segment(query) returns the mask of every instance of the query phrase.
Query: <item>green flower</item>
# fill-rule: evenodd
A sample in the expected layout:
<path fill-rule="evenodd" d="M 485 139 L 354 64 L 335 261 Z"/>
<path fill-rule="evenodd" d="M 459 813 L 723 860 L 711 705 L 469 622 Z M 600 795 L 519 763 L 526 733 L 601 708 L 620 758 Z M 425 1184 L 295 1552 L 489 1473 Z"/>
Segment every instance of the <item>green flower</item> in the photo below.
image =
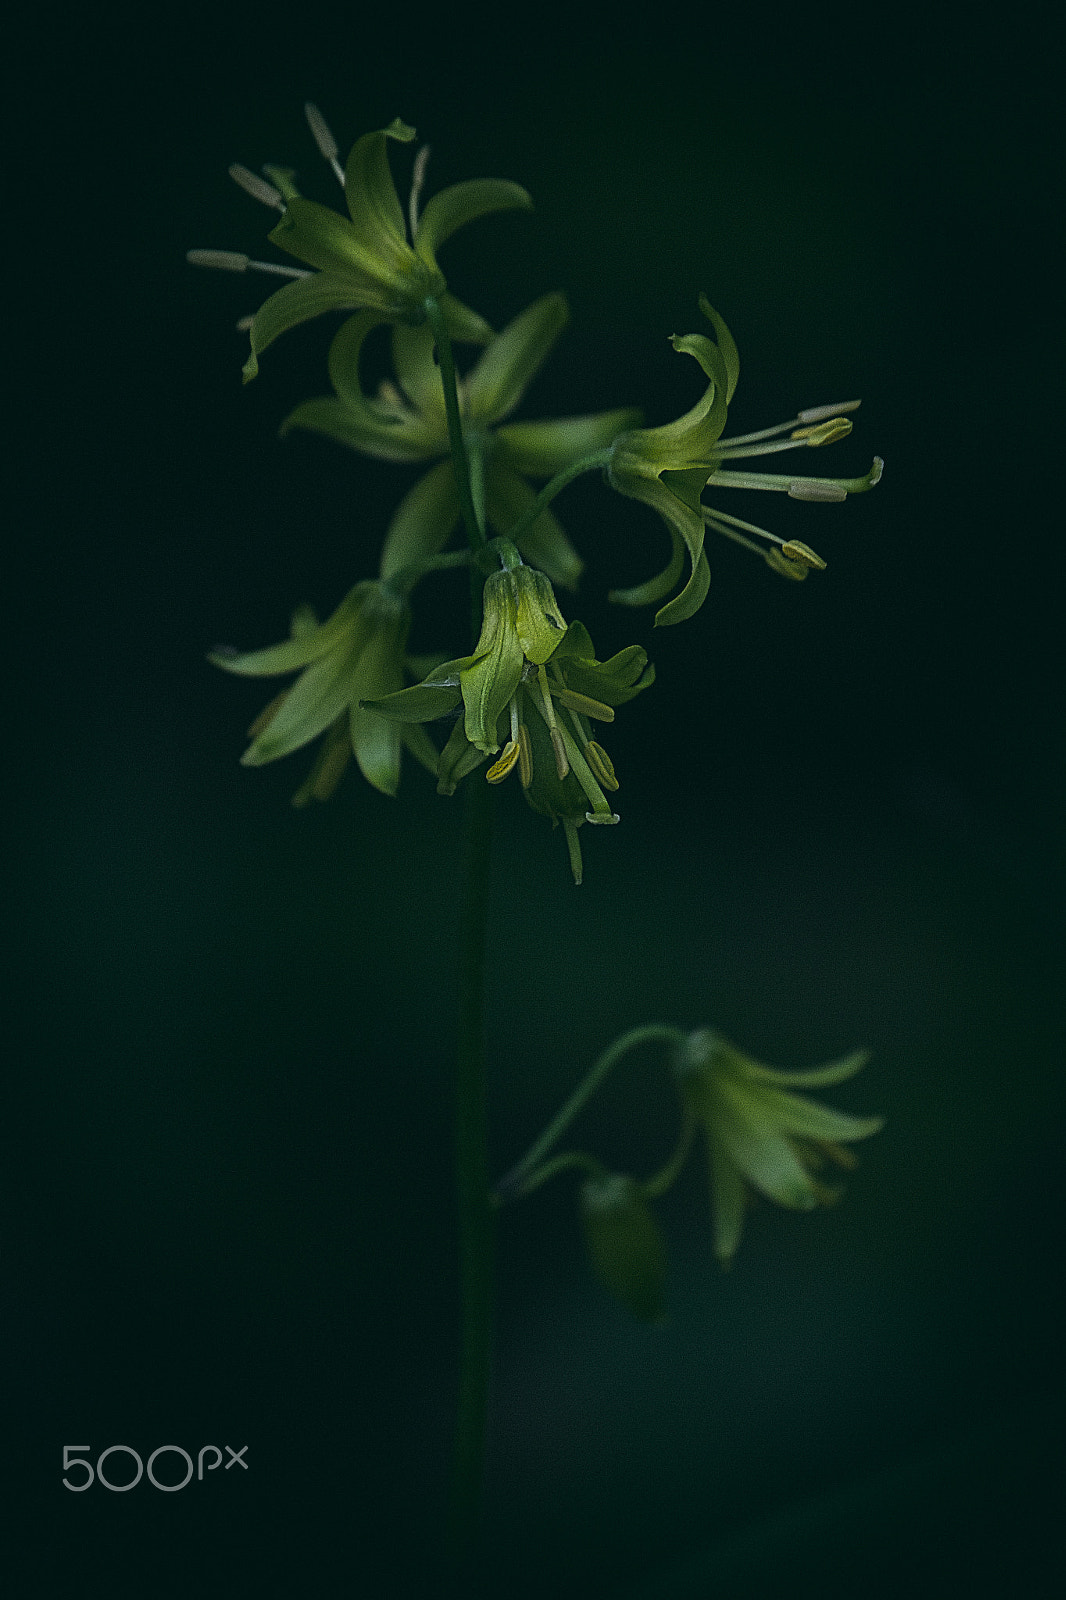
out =
<path fill-rule="evenodd" d="M 655 508 L 666 523 L 672 542 L 672 558 L 657 577 L 635 588 L 614 592 L 610 598 L 632 606 L 660 601 L 680 581 L 687 551 L 691 573 L 682 591 L 655 614 L 657 626 L 686 620 L 704 603 L 711 577 L 704 549 L 704 531 L 707 526 L 762 554 L 774 571 L 797 580 L 826 564 L 805 543 L 784 540 L 757 526 L 703 505 L 701 495 L 706 486 L 781 491 L 796 499 L 837 502 L 877 484 L 884 464 L 878 457 L 864 477 L 847 479 L 805 478 L 720 469 L 722 462 L 798 448 L 820 447 L 849 435 L 853 425 L 841 413 L 857 409 L 859 400 L 804 411 L 787 423 L 741 436 L 721 438 L 739 374 L 739 356 L 728 327 L 702 294 L 699 305 L 714 327 L 718 343 L 701 334 L 670 337 L 675 350 L 694 356 L 710 381 L 702 399 L 679 420 L 657 428 L 632 430 L 616 440 L 606 476 L 614 488 Z M 769 541 L 770 550 L 763 550 L 749 535 Z M 789 431 L 787 440 L 774 437 Z"/>
<path fill-rule="evenodd" d="M 691 1033 L 676 1055 L 675 1072 L 685 1109 L 707 1137 L 716 1252 L 722 1263 L 729 1263 L 739 1242 L 749 1190 L 756 1190 L 786 1207 L 807 1210 L 836 1199 L 836 1193 L 812 1175 L 826 1158 L 848 1169 L 856 1163 L 844 1145 L 877 1133 L 884 1124 L 880 1117 L 857 1117 L 830 1110 L 789 1089 L 828 1086 L 854 1077 L 868 1059 L 863 1051 L 810 1071 L 782 1072 L 760 1065 L 709 1029 Z"/>
<path fill-rule="evenodd" d="M 325 733 L 324 743 L 308 780 L 294 796 L 294 805 L 331 796 L 352 754 L 366 779 L 383 793 L 395 795 L 399 783 L 401 746 L 406 746 L 432 773 L 437 771 L 437 752 L 423 729 L 398 727 L 361 704 L 365 700 L 389 694 L 403 687 L 405 659 L 404 649 L 411 619 L 406 601 L 380 582 L 357 583 L 326 622 L 319 624 L 309 606 L 298 609 L 293 618 L 290 640 L 246 655 L 217 649 L 207 658 L 227 671 L 247 676 L 271 676 L 299 670 L 297 681 L 270 704 L 248 731 L 253 739 L 241 762 L 253 767 L 277 760 Z"/>
<path fill-rule="evenodd" d="M 485 320 L 450 296 L 435 256 L 441 245 L 463 225 L 489 212 L 532 206 L 531 198 L 518 184 L 499 180 L 475 180 L 454 185 L 429 198 L 419 219 L 417 206 L 422 164 L 417 167 L 408 228 L 389 168 L 388 141 L 410 142 L 416 131 L 398 118 L 387 128 L 365 135 L 356 142 L 343 169 L 337 159 L 337 146 L 316 107 L 305 107 L 313 137 L 344 187 L 347 217 L 299 194 L 291 170 L 267 166 L 268 182 L 240 167 L 230 168 L 232 177 L 253 196 L 283 213 L 269 236 L 271 241 L 306 265 L 310 271 L 251 261 L 235 252 L 191 251 L 188 258 L 196 264 L 277 272 L 294 279 L 265 302 L 250 321 L 251 353 L 244 369 L 245 382 L 257 375 L 259 355 L 283 332 L 326 311 L 374 308 L 384 320 L 420 322 L 425 318 L 425 299 L 432 296 L 441 302 L 451 335 L 485 344 L 493 332 Z"/>
<path fill-rule="evenodd" d="M 614 707 L 627 702 L 655 679 L 643 649 L 631 645 L 607 662 L 597 662 L 587 630 L 578 621 L 566 626 L 545 575 L 520 563 L 490 576 L 485 585 L 483 630 L 473 654 L 437 666 L 421 683 L 369 703 L 375 710 L 409 725 L 461 713 L 439 759 L 438 790 L 451 795 L 464 777 L 503 749 L 485 776 L 497 784 L 517 769 L 528 802 L 535 810 L 564 825 L 575 882 L 581 882 L 582 870 L 577 830 L 582 823 L 613 824 L 619 821 L 603 793 L 619 788 L 611 761 L 592 735 L 591 721 L 614 721 Z"/>
<path fill-rule="evenodd" d="M 391 337 L 396 384 L 383 384 L 376 396 L 367 396 L 360 383 L 359 368 L 364 340 L 385 317 L 370 310 L 347 321 L 333 340 L 328 363 L 335 394 L 299 404 L 282 425 L 282 434 L 294 427 L 316 431 L 367 455 L 395 462 L 441 461 L 415 485 L 395 513 L 382 552 L 381 575 L 385 578 L 442 550 L 459 520 L 459 499 L 452 462 L 440 372 L 435 362 L 431 327 L 396 324 Z M 622 409 L 594 415 L 499 425 L 513 412 L 567 322 L 568 311 L 564 295 L 548 294 L 525 309 L 493 340 L 458 386 L 466 445 L 483 495 L 486 520 L 497 534 L 507 536 L 535 499 L 526 478 L 550 478 L 585 455 L 603 448 L 640 418 L 634 410 Z M 543 570 L 553 582 L 573 588 L 583 565 L 553 513 L 545 509 L 518 543 L 523 556 Z"/>

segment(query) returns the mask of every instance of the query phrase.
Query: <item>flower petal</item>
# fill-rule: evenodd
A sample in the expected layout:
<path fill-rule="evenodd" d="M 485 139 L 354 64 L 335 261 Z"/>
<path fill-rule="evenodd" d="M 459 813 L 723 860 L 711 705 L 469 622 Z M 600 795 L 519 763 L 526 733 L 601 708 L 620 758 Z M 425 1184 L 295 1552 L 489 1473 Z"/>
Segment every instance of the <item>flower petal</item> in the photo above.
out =
<path fill-rule="evenodd" d="M 721 1080 L 716 1087 L 713 1126 L 729 1158 L 752 1186 L 781 1204 L 794 1209 L 813 1209 L 818 1202 L 817 1192 L 789 1139 L 764 1121 L 736 1085 Z"/>
<path fill-rule="evenodd" d="M 781 1071 L 769 1068 L 753 1061 L 746 1063 L 746 1075 L 770 1083 L 784 1087 L 809 1087 L 830 1086 L 848 1080 L 859 1072 L 869 1060 L 869 1053 L 865 1051 L 856 1051 L 837 1061 L 812 1069 L 793 1071 Z"/>
<path fill-rule="evenodd" d="M 452 462 L 448 460 L 437 463 L 408 492 L 395 511 L 387 530 L 381 556 L 380 574 L 383 579 L 391 578 L 404 567 L 423 560 L 439 552 L 447 542 L 459 518 L 459 498 Z"/>
<path fill-rule="evenodd" d="M 336 651 L 306 668 L 282 702 L 278 710 L 241 758 L 243 765 L 256 766 L 276 760 L 307 743 L 325 730 L 347 708 L 352 696 L 352 676 L 362 639 L 349 648 Z"/>
<path fill-rule="evenodd" d="M 709 1173 L 715 1252 L 722 1264 L 730 1262 L 739 1244 L 746 1206 L 746 1192 L 744 1182 L 721 1137 L 711 1131 L 708 1141 Z"/>
<path fill-rule="evenodd" d="M 411 250 L 407 240 L 405 220 L 388 162 L 387 147 L 389 139 L 407 143 L 414 139 L 416 130 L 396 118 L 388 128 L 370 133 L 357 140 L 347 159 L 345 175 L 345 192 L 354 231 L 366 248 L 400 271 L 410 262 Z"/>
<path fill-rule="evenodd" d="M 434 271 L 438 271 L 436 251 L 457 229 L 483 215 L 506 209 L 532 209 L 532 199 L 525 190 L 515 183 L 499 180 L 470 180 L 440 191 L 428 200 L 423 210 L 414 242 L 415 253 Z"/>
<path fill-rule="evenodd" d="M 572 417 L 505 424 L 498 432 L 497 439 L 504 446 L 515 470 L 530 477 L 551 477 L 583 456 L 607 447 L 624 432 L 634 429 L 641 419 L 641 413 L 631 408 L 623 408 L 605 412 Z"/>
<path fill-rule="evenodd" d="M 248 382 L 258 374 L 258 357 L 280 334 L 323 313 L 336 310 L 355 310 L 365 307 L 387 308 L 387 301 L 374 279 L 349 271 L 343 275 L 332 272 L 322 272 L 289 283 L 267 299 L 255 314 L 250 327 L 251 353 L 243 369 L 244 382 Z"/>
<path fill-rule="evenodd" d="M 399 323 L 394 327 L 392 338 L 393 365 L 399 384 L 413 406 L 429 420 L 435 421 L 440 437 L 442 454 L 449 448 L 441 370 L 434 360 L 434 338 L 432 327 L 427 322 L 416 326 Z"/>
<path fill-rule="evenodd" d="M 569 313 L 565 296 L 553 292 L 536 301 L 517 316 L 493 339 L 464 381 L 470 419 L 482 425 L 495 424 L 516 407 L 528 385 L 545 360 L 567 321 Z"/>
<path fill-rule="evenodd" d="M 259 676 L 275 675 L 303 668 L 334 650 L 354 624 L 368 586 L 365 582 L 355 586 L 344 599 L 325 623 L 297 631 L 300 609 L 294 618 L 294 636 L 280 644 L 257 651 L 233 655 L 220 651 L 209 652 L 207 659 L 224 670 L 240 675 Z"/>

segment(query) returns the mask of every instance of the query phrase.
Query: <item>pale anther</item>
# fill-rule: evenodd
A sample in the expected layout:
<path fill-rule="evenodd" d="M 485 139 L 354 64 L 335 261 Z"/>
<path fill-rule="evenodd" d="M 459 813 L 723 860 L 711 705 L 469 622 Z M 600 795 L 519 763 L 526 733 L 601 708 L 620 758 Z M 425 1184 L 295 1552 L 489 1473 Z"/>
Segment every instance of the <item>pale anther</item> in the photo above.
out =
<path fill-rule="evenodd" d="M 186 252 L 186 261 L 194 265 L 236 272 L 244 272 L 248 270 L 251 259 L 244 253 L 210 249 L 193 249 Z"/>
<path fill-rule="evenodd" d="M 838 485 L 826 482 L 798 480 L 790 483 L 787 492 L 789 497 L 800 500 L 827 502 L 840 502 L 847 499 L 847 491 Z"/>
<path fill-rule="evenodd" d="M 801 424 L 815 424 L 835 416 L 855 410 L 861 405 L 861 400 L 854 400 L 833 405 L 821 406 L 806 409 L 797 414 L 796 421 Z"/>
<path fill-rule="evenodd" d="M 311 101 L 304 105 L 305 117 L 320 154 L 329 162 L 342 187 L 345 185 L 345 173 L 338 160 L 338 145 L 319 109 Z"/>
<path fill-rule="evenodd" d="M 253 198 L 270 207 L 284 211 L 284 204 L 280 191 L 269 182 L 238 163 L 233 163 L 228 169 L 229 175 L 233 181 Z"/>
<path fill-rule="evenodd" d="M 590 823 L 601 825 L 611 825 L 619 823 L 621 819 L 619 815 L 614 813 L 609 812 L 595 811 L 597 812 L 586 812 L 586 820 Z"/>

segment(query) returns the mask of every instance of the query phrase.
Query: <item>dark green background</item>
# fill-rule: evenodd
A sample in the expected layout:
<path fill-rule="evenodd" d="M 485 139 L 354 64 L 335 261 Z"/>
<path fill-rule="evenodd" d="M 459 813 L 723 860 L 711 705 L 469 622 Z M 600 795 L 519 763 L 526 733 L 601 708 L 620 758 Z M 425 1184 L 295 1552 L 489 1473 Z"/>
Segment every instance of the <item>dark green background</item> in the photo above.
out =
<path fill-rule="evenodd" d="M 675 631 L 605 606 L 604 590 L 656 571 L 666 545 L 655 516 L 582 480 L 559 507 L 589 564 L 580 609 L 603 653 L 639 638 L 660 676 L 611 730 L 623 827 L 585 836 L 586 884 L 570 886 L 562 841 L 507 788 L 499 796 L 490 993 L 494 1166 L 509 1165 L 611 1036 L 642 1020 L 715 1025 L 772 1064 L 800 1067 L 865 1044 L 874 1061 L 834 1102 L 888 1117 L 836 1211 L 798 1219 L 761 1207 L 727 1276 L 713 1264 L 704 1185 L 695 1166 L 663 1208 L 672 1246 L 672 1323 L 659 1332 L 630 1325 L 589 1283 L 565 1182 L 504 1218 L 484 1593 L 652 1597 L 1054 1592 L 1061 1504 L 1060 625 L 1060 260 L 1051 223 L 1056 162 L 1048 40 L 1024 10 L 994 36 L 975 33 L 962 10 L 717 17 L 700 10 L 427 12 L 398 5 L 385 14 L 305 8 L 53 13 L 47 31 L 15 33 L 14 132 L 7 154 L 11 434 L 8 734 L 11 1145 L 6 1282 L 15 1492 L 13 1595 L 438 1595 L 424 1541 L 442 1491 L 451 1422 L 456 1312 L 447 1138 L 460 816 L 414 768 L 393 803 L 350 778 L 329 808 L 291 811 L 303 758 L 255 773 L 235 764 L 261 691 L 210 671 L 202 651 L 223 639 L 246 649 L 280 638 L 296 600 L 327 610 L 371 565 L 404 473 L 274 429 L 295 400 L 321 390 L 327 328 L 286 336 L 243 392 L 235 321 L 267 285 L 186 268 L 188 245 L 257 250 L 265 215 L 225 178 L 228 162 L 292 161 L 332 200 L 299 109 L 314 97 L 344 144 L 400 113 L 432 143 L 431 184 L 493 174 L 528 186 L 537 211 L 482 222 L 447 248 L 450 282 L 499 324 L 544 290 L 567 288 L 574 318 L 524 415 L 642 403 L 651 422 L 675 417 L 700 387 L 664 336 L 695 329 L 700 288 L 731 322 L 743 363 L 730 426 L 746 432 L 822 402 L 863 394 L 855 434 L 817 468 L 860 473 L 876 450 L 888 463 L 877 494 L 823 509 L 750 496 L 727 507 L 816 545 L 830 570 L 794 587 L 723 543 L 705 610 Z M 61 1447 L 243 1445 L 251 1463 L 174 1494 L 63 1490 Z M 619 1074 L 580 1131 L 609 1160 L 651 1170 L 674 1134 L 669 1093 L 652 1058 Z M 421 645 L 455 648 L 448 626 L 423 618 Z"/>

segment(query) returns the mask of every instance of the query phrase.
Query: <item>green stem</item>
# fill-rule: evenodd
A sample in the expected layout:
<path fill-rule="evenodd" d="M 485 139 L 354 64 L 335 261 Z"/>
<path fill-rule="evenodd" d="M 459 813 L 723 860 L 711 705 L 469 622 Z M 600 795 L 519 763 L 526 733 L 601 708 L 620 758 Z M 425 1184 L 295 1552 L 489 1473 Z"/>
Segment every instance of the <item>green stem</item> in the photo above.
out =
<path fill-rule="evenodd" d="M 444 314 L 438 300 L 430 295 L 424 302 L 426 313 L 434 334 L 442 382 L 452 460 L 457 483 L 461 512 L 470 548 L 476 554 L 486 542 L 474 503 L 468 457 L 464 440 L 452 348 Z"/>
<path fill-rule="evenodd" d="M 558 472 L 540 491 L 508 533 L 508 538 L 516 544 L 534 524 L 541 514 L 561 490 L 576 477 L 584 473 L 608 465 L 612 452 L 609 447 L 587 455 Z"/>
<path fill-rule="evenodd" d="M 498 1204 L 527 1192 L 527 1183 L 533 1172 L 622 1058 L 632 1050 L 647 1043 L 658 1042 L 679 1045 L 686 1036 L 682 1029 L 665 1025 L 649 1024 L 631 1030 L 612 1043 L 603 1053 L 552 1121 L 522 1159 L 498 1184 L 494 1194 Z"/>
<path fill-rule="evenodd" d="M 464 884 L 459 929 L 459 1005 L 455 1125 L 460 1281 L 462 1307 L 458 1413 L 448 1527 L 448 1544 L 453 1569 L 459 1569 L 470 1555 L 478 1523 L 485 1454 L 492 1340 L 494 1224 L 488 1165 L 484 1030 L 484 984 L 492 825 L 491 786 L 475 780 L 466 785 Z"/>
<path fill-rule="evenodd" d="M 491 787 L 475 780 L 466 786 L 462 903 L 459 924 L 459 998 L 455 1108 L 455 1147 L 461 1317 L 457 1419 L 447 1530 L 448 1559 L 454 1572 L 461 1570 L 471 1557 L 478 1524 L 484 1471 L 492 1342 L 494 1226 L 489 1174 L 484 1031 L 485 964 L 492 834 Z M 434 334 L 439 361 L 453 465 L 469 547 L 476 559 L 487 543 L 474 496 L 467 443 L 464 438 L 450 337 L 439 301 L 428 296 L 424 306 Z M 476 641 L 481 623 L 483 578 L 475 561 L 471 563 L 471 630 Z"/>

